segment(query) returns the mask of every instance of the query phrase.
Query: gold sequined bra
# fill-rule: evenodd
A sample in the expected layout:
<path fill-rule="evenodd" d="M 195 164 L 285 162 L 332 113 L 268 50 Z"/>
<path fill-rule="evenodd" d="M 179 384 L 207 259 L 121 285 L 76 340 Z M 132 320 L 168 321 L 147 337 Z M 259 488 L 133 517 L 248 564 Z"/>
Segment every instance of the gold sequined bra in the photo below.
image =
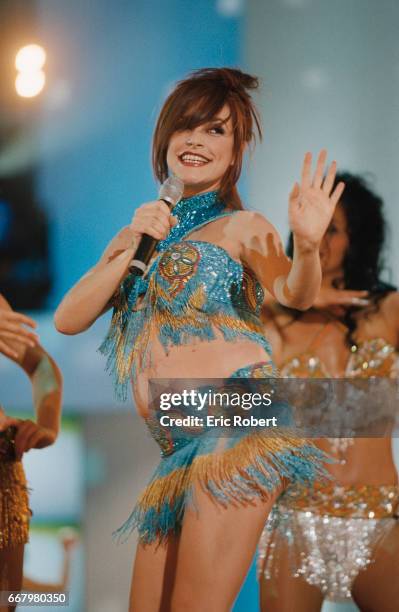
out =
<path fill-rule="evenodd" d="M 396 378 L 398 375 L 398 354 L 395 348 L 383 338 L 375 338 L 363 341 L 353 345 L 351 351 L 345 370 L 344 376 L 348 378 L 358 378 L 383 377 Z M 329 372 L 319 357 L 311 351 L 306 351 L 284 362 L 280 369 L 281 376 L 293 377 L 330 378 L 335 378 Z"/>
<path fill-rule="evenodd" d="M 311 489 L 296 488 L 292 487 L 287 490 L 280 500 L 280 511 L 283 507 L 321 515 L 325 515 L 343 518 L 373 518 L 378 519 L 398 516 L 399 508 L 399 487 L 395 485 L 378 485 L 358 484 L 344 485 L 333 483 L 328 485 L 315 482 Z"/>

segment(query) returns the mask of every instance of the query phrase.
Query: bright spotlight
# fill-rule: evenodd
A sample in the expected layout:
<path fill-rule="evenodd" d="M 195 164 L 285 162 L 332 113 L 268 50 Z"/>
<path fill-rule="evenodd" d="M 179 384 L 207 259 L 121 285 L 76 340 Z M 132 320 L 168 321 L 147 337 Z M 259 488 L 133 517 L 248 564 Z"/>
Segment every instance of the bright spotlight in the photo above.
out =
<path fill-rule="evenodd" d="M 44 49 L 39 45 L 35 44 L 31 44 L 21 48 L 16 55 L 15 64 L 16 67 L 19 72 L 37 71 L 42 69 L 45 63 L 46 59 L 46 54 Z"/>
<path fill-rule="evenodd" d="M 15 83 L 16 90 L 18 94 L 22 97 L 30 98 L 36 96 L 43 90 L 45 83 L 45 73 L 41 70 L 37 70 L 33 72 L 21 72 L 17 75 Z"/>
<path fill-rule="evenodd" d="M 45 84 L 46 78 L 44 71 L 42 70 L 46 60 L 46 55 L 45 51 L 40 45 L 34 44 L 23 46 L 18 52 L 15 61 L 15 65 L 18 72 L 15 82 L 16 91 L 21 97 L 30 98 L 37 96 L 42 91 Z"/>

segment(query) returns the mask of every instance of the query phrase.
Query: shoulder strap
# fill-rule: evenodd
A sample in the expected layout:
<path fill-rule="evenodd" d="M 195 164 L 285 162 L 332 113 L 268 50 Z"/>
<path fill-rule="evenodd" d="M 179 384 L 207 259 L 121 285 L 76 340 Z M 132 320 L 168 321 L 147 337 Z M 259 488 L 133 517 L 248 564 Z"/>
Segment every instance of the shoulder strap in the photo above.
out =
<path fill-rule="evenodd" d="M 220 214 L 216 216 L 211 219 L 207 220 L 191 229 L 189 231 L 182 235 L 180 239 L 185 239 L 192 233 L 203 227 L 208 224 L 227 216 L 230 216 L 238 212 L 237 210 L 234 210 L 226 212 Z"/>

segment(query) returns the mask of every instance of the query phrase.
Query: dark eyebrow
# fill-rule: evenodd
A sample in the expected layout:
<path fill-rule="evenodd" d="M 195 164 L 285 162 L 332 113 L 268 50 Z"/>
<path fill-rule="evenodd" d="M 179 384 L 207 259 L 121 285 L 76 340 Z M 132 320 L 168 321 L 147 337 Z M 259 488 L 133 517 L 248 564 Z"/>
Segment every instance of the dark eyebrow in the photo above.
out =
<path fill-rule="evenodd" d="M 229 115 L 224 119 L 220 118 L 222 117 L 217 117 L 217 116 L 210 120 L 209 123 L 216 123 L 222 125 L 227 123 L 231 117 L 231 115 Z"/>

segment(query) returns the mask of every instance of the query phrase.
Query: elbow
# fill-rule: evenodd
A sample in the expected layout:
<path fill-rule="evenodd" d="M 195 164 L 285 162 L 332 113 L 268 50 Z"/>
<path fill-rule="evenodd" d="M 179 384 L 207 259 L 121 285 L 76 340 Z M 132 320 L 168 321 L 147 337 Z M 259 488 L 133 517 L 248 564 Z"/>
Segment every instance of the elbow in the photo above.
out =
<path fill-rule="evenodd" d="M 290 289 L 287 283 L 284 283 L 282 289 L 279 293 L 279 300 L 282 305 L 288 308 L 300 311 L 305 311 L 312 307 L 316 297 L 312 292 L 300 290 L 296 290 Z"/>
<path fill-rule="evenodd" d="M 313 301 L 301 299 L 293 299 L 295 300 L 291 300 L 289 304 L 287 304 L 288 307 L 299 311 L 305 311 L 311 308 L 313 304 Z"/>
<path fill-rule="evenodd" d="M 299 311 L 305 311 L 309 310 L 312 306 L 313 302 L 302 302 L 292 307 Z"/>
<path fill-rule="evenodd" d="M 59 310 L 57 310 L 54 315 L 53 321 L 56 329 L 59 333 L 70 335 L 71 333 L 67 322 L 64 318 L 59 312 Z"/>
<path fill-rule="evenodd" d="M 283 305 L 289 308 L 300 311 L 305 311 L 311 308 L 315 300 L 310 300 L 305 298 L 299 297 L 290 296 L 290 299 L 285 299 Z"/>
<path fill-rule="evenodd" d="M 79 333 L 84 330 L 77 327 L 74 323 L 72 317 L 67 316 L 58 308 L 54 315 L 54 323 L 56 330 L 62 334 L 67 335 L 75 335 Z"/>

